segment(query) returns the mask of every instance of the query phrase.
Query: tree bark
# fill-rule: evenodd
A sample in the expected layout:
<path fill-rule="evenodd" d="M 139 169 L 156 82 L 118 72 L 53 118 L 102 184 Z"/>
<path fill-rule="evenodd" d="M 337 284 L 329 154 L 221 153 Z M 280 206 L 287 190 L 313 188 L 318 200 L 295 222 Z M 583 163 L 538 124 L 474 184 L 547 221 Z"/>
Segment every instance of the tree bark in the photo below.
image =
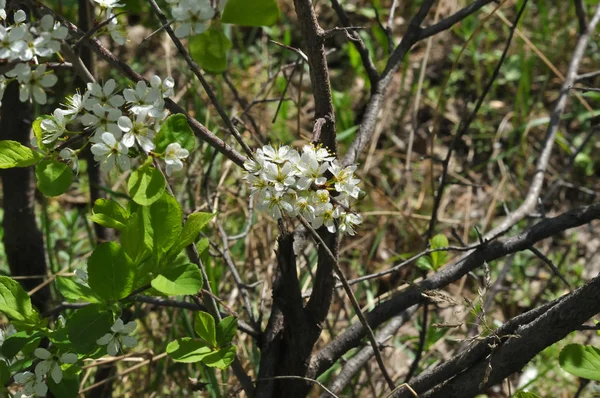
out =
<path fill-rule="evenodd" d="M 2 182 L 4 215 L 3 220 L 4 235 L 3 243 L 12 276 L 38 276 L 47 274 L 47 268 L 43 238 L 36 221 L 35 208 L 35 185 L 32 167 L 1 170 L 0 175 Z M 32 108 L 30 104 L 20 102 L 18 82 L 11 82 L 5 91 L 0 112 L 0 139 L 16 141 L 29 147 L 32 119 Z M 42 312 L 48 309 L 50 294 L 49 286 L 45 286 L 32 295 L 32 303 Z M 40 278 L 23 279 L 21 283 L 26 290 L 31 290 L 37 286 L 44 280 Z"/>

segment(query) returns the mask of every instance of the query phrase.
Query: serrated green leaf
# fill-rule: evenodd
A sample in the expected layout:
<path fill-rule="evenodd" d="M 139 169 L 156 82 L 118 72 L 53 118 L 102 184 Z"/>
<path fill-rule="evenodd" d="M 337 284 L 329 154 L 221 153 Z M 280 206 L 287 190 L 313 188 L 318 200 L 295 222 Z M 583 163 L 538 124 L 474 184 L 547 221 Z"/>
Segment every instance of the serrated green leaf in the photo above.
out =
<path fill-rule="evenodd" d="M 217 344 L 220 348 L 230 344 L 235 335 L 238 325 L 238 319 L 232 316 L 227 316 L 220 321 L 216 328 L 216 334 Z"/>
<path fill-rule="evenodd" d="M 255 0 L 251 1 L 245 0 L 229 0 L 224 9 L 221 21 L 227 23 L 245 26 L 271 26 L 276 22 L 279 15 L 279 11 L 276 0 Z"/>
<path fill-rule="evenodd" d="M 564 370 L 570 373 L 583 378 L 598 381 L 600 381 L 600 349 L 590 345 L 574 344 L 569 344 L 562 349 L 559 356 L 559 364 Z"/>
<path fill-rule="evenodd" d="M 73 173 L 71 169 L 67 164 L 51 160 L 43 160 L 36 165 L 37 188 L 46 196 L 53 197 L 65 193 L 73 182 Z"/>
<path fill-rule="evenodd" d="M 159 131 L 154 140 L 156 147 L 155 152 L 160 153 L 164 152 L 169 144 L 174 143 L 179 143 L 181 147 L 187 149 L 190 153 L 194 150 L 196 142 L 195 136 L 188 123 L 186 116 L 182 114 L 175 114 L 170 116 L 163 122 Z"/>
<path fill-rule="evenodd" d="M 214 367 L 220 369 L 224 369 L 228 368 L 235 358 L 236 352 L 236 346 L 229 346 L 212 352 L 204 357 L 202 360 L 202 363 L 210 367 Z"/>
<path fill-rule="evenodd" d="M 36 164 L 42 157 L 42 156 L 28 147 L 23 145 L 16 141 L 8 140 L 2 140 L 0 143 L 0 169 L 4 169 L 18 167 L 27 167 Z"/>
<path fill-rule="evenodd" d="M 143 166 L 132 172 L 132 173 L 128 181 L 128 189 L 130 194 L 135 202 L 143 206 L 147 206 L 150 205 L 159 199 L 164 194 L 165 190 L 166 182 L 161 172 L 153 167 L 147 166 Z"/>
<path fill-rule="evenodd" d="M 92 291 L 101 298 L 107 301 L 117 301 L 127 296 L 133 289 L 135 273 L 135 267 L 133 263 L 121 246 L 114 242 L 106 242 L 98 245 L 88 260 L 88 282 Z"/>
<path fill-rule="evenodd" d="M 199 339 L 194 339 L 187 337 L 170 342 L 167 346 L 166 352 L 171 358 L 177 362 L 192 363 L 201 361 L 204 357 L 212 352 L 211 348 L 206 345 L 206 343 Z"/>
<path fill-rule="evenodd" d="M 94 204 L 92 211 L 92 215 L 90 219 L 98 224 L 108 228 L 114 228 L 120 230 L 124 228 L 128 218 L 129 218 L 129 213 L 116 201 L 109 199 L 97 199 Z"/>
<path fill-rule="evenodd" d="M 431 252 L 431 264 L 434 271 L 435 271 L 445 264 L 448 252 L 444 251 Z M 430 245 L 431 249 L 437 249 L 449 246 L 448 240 L 444 234 L 438 234 L 431 238 Z"/>
<path fill-rule="evenodd" d="M 201 230 L 216 214 L 210 213 L 193 213 L 188 218 L 183 228 L 175 246 L 170 251 L 168 258 L 172 258 L 178 254 L 189 245 L 196 241 Z M 208 241 L 202 242 L 197 245 L 197 249 L 200 254 L 203 245 L 207 245 L 202 250 L 203 251 L 208 245 Z"/>
<path fill-rule="evenodd" d="M 187 264 L 182 266 L 181 266 L 164 271 L 151 281 L 151 286 L 158 291 L 167 295 L 190 295 L 197 294 L 202 287 L 203 282 L 201 273 L 195 264 Z"/>
<path fill-rule="evenodd" d="M 5 276 L 0 276 L 0 312 L 2 312 L 13 321 L 16 321 L 25 326 L 33 326 L 39 323 L 41 319 L 38 312 L 32 307 L 30 298 L 25 290 L 21 286 L 20 284 L 9 277 Z"/>
<path fill-rule="evenodd" d="M 212 347 L 217 347 L 216 334 L 215 321 L 212 315 L 205 312 L 200 311 L 195 314 L 194 323 L 194 329 L 198 336 L 200 337 L 208 344 Z"/>
<path fill-rule="evenodd" d="M 227 53 L 232 47 L 231 41 L 227 38 L 223 32 L 222 27 L 217 24 L 212 26 L 202 34 L 191 37 L 188 42 L 190 54 L 193 60 L 199 64 L 205 71 L 213 73 L 223 73 L 227 68 Z"/>
<path fill-rule="evenodd" d="M 57 276 L 56 280 L 56 284 L 57 288 L 62 295 L 68 300 L 75 301 L 84 300 L 93 303 L 99 303 L 101 300 L 89 287 L 76 282 L 72 278 Z"/>
<path fill-rule="evenodd" d="M 88 354 L 97 350 L 98 346 L 96 341 L 110 331 L 112 324 L 112 314 L 101 307 L 97 305 L 89 305 L 76 311 L 69 319 L 67 323 L 67 328 L 68 336 L 78 354 Z"/>

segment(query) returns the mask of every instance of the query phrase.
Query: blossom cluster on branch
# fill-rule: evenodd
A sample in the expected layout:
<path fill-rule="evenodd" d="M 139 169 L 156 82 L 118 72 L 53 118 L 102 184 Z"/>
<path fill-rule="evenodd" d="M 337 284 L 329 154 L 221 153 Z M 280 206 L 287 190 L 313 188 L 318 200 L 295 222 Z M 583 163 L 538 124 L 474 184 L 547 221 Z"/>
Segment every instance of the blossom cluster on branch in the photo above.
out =
<path fill-rule="evenodd" d="M 47 100 L 46 90 L 56 84 L 57 78 L 45 64 L 40 64 L 41 59 L 50 57 L 60 50 L 60 40 L 65 39 L 68 34 L 67 28 L 54 21 L 53 16 L 47 15 L 32 23 L 28 22 L 26 13 L 22 10 L 17 10 L 13 16 L 13 23 L 9 24 L 6 19 L 6 0 L 0 0 L 0 41 L 0 63 L 6 62 L 8 66 L 13 66 L 5 73 L 0 75 L 0 101 L 9 82 L 16 80 L 19 84 L 20 90 L 19 98 L 23 102 L 33 99 L 40 104 L 45 104 Z"/>
<path fill-rule="evenodd" d="M 209 0 L 166 0 L 173 6 L 171 12 L 176 24 L 175 33 L 178 38 L 184 38 L 190 36 L 201 34 L 208 29 L 210 20 L 215 16 L 217 12 L 222 12 L 225 6 L 226 0 L 219 0 L 216 9 L 212 7 Z"/>
<path fill-rule="evenodd" d="M 258 208 L 266 211 L 277 220 L 286 215 L 292 217 L 303 216 L 315 230 L 324 225 L 330 232 L 336 232 L 336 224 L 340 232 L 346 232 L 355 235 L 355 226 L 362 223 L 362 217 L 351 210 L 352 205 L 361 197 L 361 189 L 357 186 L 360 181 L 355 176 L 356 165 L 342 167 L 331 153 L 325 148 L 311 144 L 303 146 L 301 154 L 287 145 L 276 149 L 268 145 L 256 151 L 253 160 L 247 161 L 244 165 L 247 172 L 245 178 L 251 187 L 252 196 L 258 197 Z"/>
<path fill-rule="evenodd" d="M 173 94 L 174 82 L 171 76 L 163 80 L 158 76 L 152 76 L 149 86 L 145 81 L 139 81 L 134 88 L 126 88 L 122 93 L 118 92 L 116 83 L 112 78 L 103 84 L 89 82 L 84 93 L 77 93 L 68 98 L 65 107 L 55 109 L 51 116 L 44 118 L 39 125 L 42 131 L 41 140 L 45 151 L 51 150 L 64 139 L 77 132 L 68 130 L 70 126 L 81 125 L 90 132 L 91 150 L 103 171 L 110 171 L 116 166 L 123 171 L 130 169 L 131 165 L 130 157 L 138 153 L 148 154 L 155 149 L 154 139 L 168 113 L 164 105 L 164 99 Z M 164 155 L 167 176 L 183 168 L 183 161 L 190 153 L 178 143 L 171 143 L 166 149 Z M 60 156 L 77 171 L 77 156 L 79 152 L 66 147 L 60 151 Z"/>

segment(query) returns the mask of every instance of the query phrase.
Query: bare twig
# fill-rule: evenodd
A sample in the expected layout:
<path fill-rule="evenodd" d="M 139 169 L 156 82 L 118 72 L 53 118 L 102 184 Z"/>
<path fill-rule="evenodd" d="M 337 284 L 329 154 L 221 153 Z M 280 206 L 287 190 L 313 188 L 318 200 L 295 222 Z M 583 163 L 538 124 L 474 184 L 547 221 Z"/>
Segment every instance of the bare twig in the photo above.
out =
<path fill-rule="evenodd" d="M 150 3 L 153 9 L 160 21 L 164 26 L 164 28 L 180 53 L 194 74 L 198 79 L 221 118 L 231 133 L 238 142 L 249 158 L 253 158 L 252 151 L 245 142 L 227 114 L 221 105 L 216 95 L 202 74 L 196 62 L 191 59 L 191 57 L 181 41 L 175 35 L 174 31 L 170 26 L 166 17 L 155 1 L 156 0 L 149 0 Z"/>
<path fill-rule="evenodd" d="M 380 353 L 378 344 L 374 334 L 360 307 L 356 298 L 349 284 L 338 263 L 337 259 L 327 246 L 325 242 L 317 232 L 312 227 L 303 216 L 299 216 L 300 221 L 313 237 L 322 247 L 328 255 L 330 260 L 334 266 L 334 270 L 341 281 L 345 291 L 348 296 L 357 315 L 361 323 L 366 328 L 366 334 L 372 346 L 374 355 L 381 371 L 391 391 L 395 390 L 395 385 L 388 373 Z"/>
<path fill-rule="evenodd" d="M 600 203 L 572 210 L 556 217 L 545 219 L 518 235 L 510 238 L 502 238 L 488 242 L 466 256 L 461 258 L 422 281 L 412 285 L 387 301 L 377 305 L 366 317 L 371 327 L 376 327 L 407 308 L 423 301 L 422 291 L 439 289 L 457 280 L 486 262 L 490 262 L 509 254 L 528 249 L 537 242 L 571 228 L 579 226 L 600 218 Z M 315 373 L 308 376 L 319 375 L 333 364 L 340 356 L 359 343 L 366 332 L 360 322 L 353 324 L 315 355 L 312 362 L 311 367 Z"/>
<path fill-rule="evenodd" d="M 482 93 L 479 97 L 474 108 L 468 118 L 459 125 L 458 130 L 447 152 L 442 165 L 443 167 L 439 185 L 434 201 L 432 212 L 432 216 L 428 227 L 427 236 L 432 236 L 434 231 L 437 219 L 437 215 L 447 181 L 448 170 L 451 157 L 455 147 L 460 141 L 471 125 L 484 101 L 487 94 L 496 80 L 502 66 L 507 56 L 514 34 L 515 30 L 526 7 L 528 1 L 526 0 L 522 3 L 513 23 L 502 54 Z"/>

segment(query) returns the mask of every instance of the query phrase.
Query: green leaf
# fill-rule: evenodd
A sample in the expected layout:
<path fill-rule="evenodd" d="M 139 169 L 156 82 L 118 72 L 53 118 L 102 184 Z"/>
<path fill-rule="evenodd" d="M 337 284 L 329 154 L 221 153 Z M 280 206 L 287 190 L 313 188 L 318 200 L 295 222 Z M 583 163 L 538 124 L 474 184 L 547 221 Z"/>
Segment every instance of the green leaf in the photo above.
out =
<path fill-rule="evenodd" d="M 37 188 L 46 196 L 53 197 L 65 193 L 73 182 L 73 173 L 71 169 L 67 164 L 51 160 L 44 160 L 36 165 Z"/>
<path fill-rule="evenodd" d="M 199 212 L 197 213 L 192 213 L 188 218 L 183 228 L 175 246 L 171 250 L 168 257 L 171 258 L 179 253 L 189 245 L 196 241 L 201 230 L 210 220 L 214 218 L 216 214 L 210 213 L 203 213 Z M 208 244 L 208 240 L 205 244 L 203 241 L 201 245 Z M 198 251 L 199 247 L 197 247 Z"/>
<path fill-rule="evenodd" d="M 32 307 L 30 298 L 25 290 L 21 286 L 20 284 L 9 277 L 5 276 L 0 276 L 0 312 L 3 312 L 6 316 L 24 326 L 33 326 L 38 324 L 41 320 L 38 312 Z"/>
<path fill-rule="evenodd" d="M 151 255 L 153 244 L 153 233 L 150 221 L 143 213 L 142 208 L 140 208 L 130 216 L 124 228 L 121 232 L 121 244 L 127 254 L 137 266 L 146 259 L 152 256 Z"/>
<path fill-rule="evenodd" d="M 569 344 L 562 349 L 559 356 L 559 364 L 564 370 L 574 375 L 587 379 L 598 381 L 600 381 L 600 349 L 590 345 L 574 344 Z"/>
<path fill-rule="evenodd" d="M 217 24 L 212 26 L 202 34 L 193 36 L 188 40 L 189 50 L 192 59 L 200 65 L 205 71 L 213 73 L 223 73 L 227 68 L 227 53 L 232 47 L 232 43 L 225 35 L 221 27 Z"/>
<path fill-rule="evenodd" d="M 35 346 L 33 349 L 37 348 L 42 337 L 42 334 L 38 332 L 31 334 L 21 331 L 6 338 L 1 347 L 2 355 L 7 358 L 11 359 L 17 355 L 21 350 L 27 351 L 26 346 L 31 345 Z"/>
<path fill-rule="evenodd" d="M 42 156 L 28 147 L 23 145 L 16 141 L 6 140 L 2 140 L 0 143 L 0 169 L 4 169 L 18 167 L 27 167 L 36 164 L 42 157 Z"/>
<path fill-rule="evenodd" d="M 448 252 L 444 251 L 431 252 L 431 261 L 434 272 L 446 263 L 447 253 Z M 431 238 L 430 245 L 431 249 L 437 249 L 449 246 L 448 240 L 444 234 L 438 234 Z"/>
<path fill-rule="evenodd" d="M 114 228 L 120 230 L 124 228 L 128 218 L 129 218 L 129 213 L 116 201 L 108 199 L 97 199 L 94 204 L 92 211 L 93 215 L 89 218 L 94 222 L 108 228 Z"/>
<path fill-rule="evenodd" d="M 216 334 L 215 321 L 212 315 L 205 312 L 200 311 L 196 313 L 194 321 L 194 329 L 198 335 L 200 337 L 207 343 L 212 347 L 217 347 Z"/>
<path fill-rule="evenodd" d="M 11 377 L 11 373 L 7 363 L 4 361 L 0 361 L 0 386 L 4 387 Z"/>
<path fill-rule="evenodd" d="M 190 295 L 197 294 L 202 287 L 203 282 L 200 270 L 193 264 L 186 264 L 186 265 L 173 268 L 163 272 L 151 281 L 151 286 L 158 291 L 167 295 Z"/>
<path fill-rule="evenodd" d="M 245 0 L 229 0 L 226 5 L 222 15 L 221 22 L 245 26 L 269 26 L 274 24 L 279 16 L 279 12 L 276 0 L 255 0 L 251 1 Z"/>
<path fill-rule="evenodd" d="M 63 378 L 59 384 L 56 384 L 52 378 L 53 377 L 48 377 L 46 381 L 48 385 L 49 389 L 55 397 L 68 398 L 74 398 L 78 397 L 79 387 L 79 382 L 78 378 L 72 379 Z"/>
<path fill-rule="evenodd" d="M 135 270 L 134 265 L 121 246 L 114 242 L 105 242 L 97 246 L 88 261 L 88 282 L 90 287 L 93 292 L 106 301 L 115 301 L 126 297 L 133 289 Z"/>
<path fill-rule="evenodd" d="M 89 305 L 76 311 L 69 319 L 67 323 L 67 328 L 68 336 L 77 352 L 81 354 L 87 354 L 95 351 L 98 347 L 96 341 L 110 331 L 112 324 L 112 314 L 98 305 Z"/>
<path fill-rule="evenodd" d="M 187 149 L 190 153 L 194 150 L 196 142 L 195 137 L 188 123 L 186 116 L 182 114 L 175 114 L 170 116 L 163 122 L 159 131 L 154 140 L 156 147 L 155 152 L 161 153 L 165 151 L 168 145 L 175 142 L 179 143 L 183 148 Z"/>
<path fill-rule="evenodd" d="M 214 351 L 207 355 L 202 359 L 202 363 L 210 367 L 214 367 L 220 369 L 224 369 L 228 368 L 230 364 L 234 361 L 236 353 L 236 346 L 230 346 Z"/>
<path fill-rule="evenodd" d="M 232 316 L 229 316 L 222 319 L 219 323 L 216 328 L 216 332 L 217 344 L 220 348 L 230 344 L 237 330 L 238 324 L 238 319 Z"/>
<path fill-rule="evenodd" d="M 204 357 L 212 352 L 211 348 L 206 345 L 206 343 L 199 339 L 193 339 L 189 337 L 185 337 L 171 342 L 167 346 L 166 352 L 171 358 L 177 362 L 192 363 L 201 361 Z"/>
<path fill-rule="evenodd" d="M 72 278 L 66 277 L 57 276 L 56 280 L 56 284 L 57 288 L 62 295 L 68 300 L 74 301 L 83 300 L 94 303 L 99 303 L 101 300 L 88 286 L 75 282 Z"/>
<path fill-rule="evenodd" d="M 177 241 L 182 229 L 182 221 L 183 214 L 180 206 L 176 199 L 166 193 L 163 196 L 149 207 L 145 207 L 142 211 L 148 214 L 152 230 L 153 248 L 157 262 L 162 258 Z"/>
<path fill-rule="evenodd" d="M 132 172 L 132 173 L 128 181 L 128 189 L 130 194 L 135 202 L 141 205 L 146 206 L 150 205 L 159 199 L 164 194 L 165 190 L 166 182 L 161 172 L 153 167 L 147 166 L 143 166 Z"/>
<path fill-rule="evenodd" d="M 41 127 L 41 121 L 49 119 L 53 119 L 53 115 L 42 115 L 36 118 L 32 124 L 32 129 L 34 133 L 36 140 L 38 149 L 39 147 L 44 153 L 54 148 L 54 144 L 47 145 L 43 143 L 43 130 Z"/>

